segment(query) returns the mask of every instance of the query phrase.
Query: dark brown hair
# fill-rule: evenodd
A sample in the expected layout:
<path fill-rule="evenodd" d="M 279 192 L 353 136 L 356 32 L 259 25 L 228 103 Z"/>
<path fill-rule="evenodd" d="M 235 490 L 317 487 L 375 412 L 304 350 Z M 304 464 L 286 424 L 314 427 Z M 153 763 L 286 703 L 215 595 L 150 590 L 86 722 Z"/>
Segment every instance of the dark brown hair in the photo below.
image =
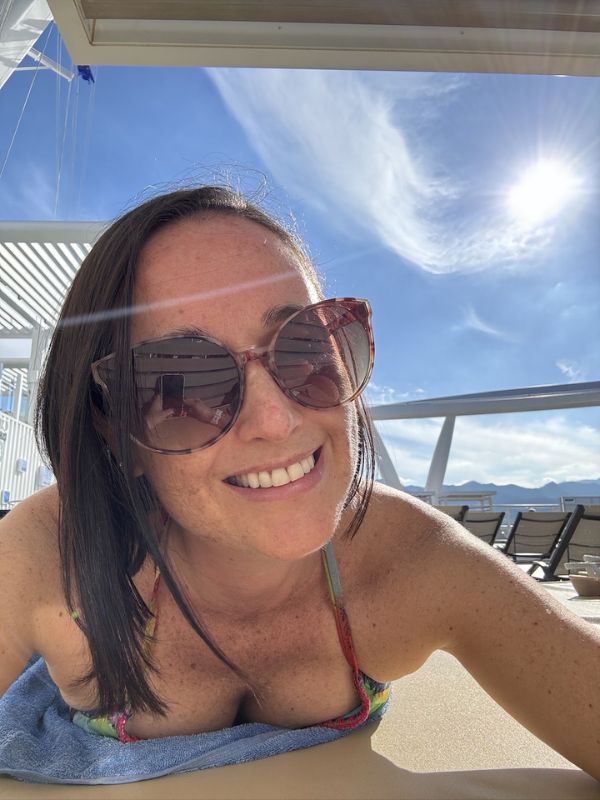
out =
<path fill-rule="evenodd" d="M 108 714 L 129 704 L 133 710 L 166 714 L 167 707 L 148 685 L 147 669 L 157 671 L 150 652 L 146 652 L 144 628 L 151 613 L 132 581 L 149 555 L 159 567 L 165 583 L 186 620 L 205 644 L 247 684 L 244 674 L 209 637 L 190 608 L 159 547 L 161 509 L 151 484 L 143 477 L 135 479 L 129 422 L 133 417 L 134 390 L 130 364 L 130 323 L 136 268 L 142 250 L 149 238 L 162 227 L 192 216 L 219 213 L 249 220 L 264 226 L 291 248 L 308 280 L 321 291 L 316 273 L 297 235 L 234 190 L 208 186 L 176 191 L 153 198 L 123 215 L 107 229 L 84 260 L 65 301 L 53 338 L 40 386 L 37 427 L 41 448 L 47 453 L 58 484 L 60 501 L 59 540 L 63 587 L 69 609 L 77 609 L 89 643 L 92 661 L 91 670 L 77 682 L 84 685 L 95 679 L 98 686 L 98 714 Z M 358 422 L 358 457 L 348 503 L 354 498 L 358 507 L 346 532 L 352 537 L 361 525 L 371 493 L 374 471 L 373 440 L 366 412 L 361 400 L 356 402 Z M 118 374 L 115 396 L 111 398 L 110 423 L 113 440 L 110 450 L 93 421 L 106 411 L 90 373 L 91 363 L 115 351 Z"/>

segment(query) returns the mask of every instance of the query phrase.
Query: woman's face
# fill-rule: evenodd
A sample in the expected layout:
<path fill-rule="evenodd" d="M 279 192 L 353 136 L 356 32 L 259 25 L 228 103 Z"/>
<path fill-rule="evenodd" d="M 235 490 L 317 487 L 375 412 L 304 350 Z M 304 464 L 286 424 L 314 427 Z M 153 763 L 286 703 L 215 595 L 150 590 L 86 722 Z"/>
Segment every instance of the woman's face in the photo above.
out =
<path fill-rule="evenodd" d="M 321 547 L 330 538 L 339 522 L 355 464 L 355 415 L 351 406 L 320 410 L 307 409 L 285 395 L 259 360 L 246 365 L 246 386 L 242 408 L 234 427 L 212 446 L 188 455 L 164 455 L 137 448 L 137 458 L 141 469 L 153 485 L 165 510 L 185 536 L 196 536 L 246 552 L 287 560 L 301 557 Z M 159 231 L 146 243 L 138 267 L 134 304 L 148 307 L 132 319 L 132 342 L 168 336 L 184 328 L 199 328 L 234 351 L 268 343 L 279 322 L 291 312 L 288 307 L 305 306 L 320 299 L 312 285 L 307 282 L 293 250 L 265 228 L 247 220 L 217 214 L 204 218 L 190 218 Z M 289 475 L 298 475 L 298 465 L 316 455 L 316 466 L 301 478 L 280 487 L 251 489 L 237 485 L 250 475 L 288 468 Z"/>

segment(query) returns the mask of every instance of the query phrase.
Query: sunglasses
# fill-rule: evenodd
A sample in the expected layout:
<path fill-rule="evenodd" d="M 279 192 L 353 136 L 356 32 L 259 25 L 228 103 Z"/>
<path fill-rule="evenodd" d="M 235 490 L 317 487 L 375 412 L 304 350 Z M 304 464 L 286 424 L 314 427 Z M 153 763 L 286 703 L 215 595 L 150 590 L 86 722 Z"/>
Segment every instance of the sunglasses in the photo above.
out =
<path fill-rule="evenodd" d="M 314 409 L 333 408 L 353 400 L 362 392 L 370 377 L 374 358 L 374 343 L 371 325 L 371 308 L 368 301 L 351 298 L 323 300 L 293 313 L 280 324 L 267 347 L 254 346 L 236 353 L 217 340 L 207 336 L 180 336 L 144 341 L 131 349 L 131 362 L 136 398 L 131 438 L 146 449 L 163 454 L 180 454 L 191 453 L 212 445 L 227 433 L 235 423 L 242 407 L 245 387 L 245 365 L 251 361 L 260 360 L 284 393 L 302 406 Z M 117 374 L 116 357 L 113 353 L 92 364 L 92 375 L 109 408 Z"/>

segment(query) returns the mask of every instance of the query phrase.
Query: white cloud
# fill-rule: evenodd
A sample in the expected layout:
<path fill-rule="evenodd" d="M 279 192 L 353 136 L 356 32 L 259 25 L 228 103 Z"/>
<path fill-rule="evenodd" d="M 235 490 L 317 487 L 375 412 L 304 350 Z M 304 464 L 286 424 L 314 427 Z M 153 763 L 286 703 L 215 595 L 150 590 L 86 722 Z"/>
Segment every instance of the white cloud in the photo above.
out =
<path fill-rule="evenodd" d="M 427 149 L 427 127 L 468 79 L 442 75 L 414 75 L 392 76 L 336 71 L 219 69 L 207 71 L 260 158 L 287 192 L 302 197 L 332 223 L 358 238 L 372 237 L 404 259 L 430 272 L 439 273 L 482 269 L 490 265 L 509 264 L 532 256 L 549 243 L 553 233 L 552 228 L 525 230 L 507 219 L 504 211 L 481 207 L 457 231 L 455 223 L 443 222 L 452 201 L 468 191 L 471 196 L 483 195 L 482 187 L 467 187 L 450 180 L 438 155 Z"/>
<path fill-rule="evenodd" d="M 500 484 L 512 483 L 530 487 L 539 486 L 551 480 L 558 482 L 570 480 L 593 479 L 600 475 L 600 431 L 588 425 L 571 421 L 563 415 L 549 417 L 545 414 L 530 422 L 515 422 L 513 417 L 500 421 L 485 421 L 480 418 L 467 417 L 457 420 L 445 483 L 460 484 L 470 480 Z M 441 420 L 417 419 L 390 421 L 377 424 L 399 474 L 413 476 L 413 482 L 424 485 L 441 425 Z"/>
<path fill-rule="evenodd" d="M 368 403 L 373 406 L 377 405 L 404 402 L 411 400 L 420 399 L 424 392 L 423 388 L 418 388 L 413 391 L 399 392 L 394 388 L 387 385 L 380 385 L 370 381 L 365 391 L 365 397 Z"/>
<path fill-rule="evenodd" d="M 579 363 L 575 361 L 565 359 L 561 359 L 556 362 L 556 366 L 560 371 L 560 372 L 567 377 L 570 383 L 580 381 L 585 379 L 585 374 Z"/>
<path fill-rule="evenodd" d="M 464 316 L 461 328 L 462 327 L 477 331 L 493 337 L 505 340 L 512 340 L 511 336 L 505 332 L 487 323 L 480 317 L 472 306 L 468 306 L 464 311 Z"/>

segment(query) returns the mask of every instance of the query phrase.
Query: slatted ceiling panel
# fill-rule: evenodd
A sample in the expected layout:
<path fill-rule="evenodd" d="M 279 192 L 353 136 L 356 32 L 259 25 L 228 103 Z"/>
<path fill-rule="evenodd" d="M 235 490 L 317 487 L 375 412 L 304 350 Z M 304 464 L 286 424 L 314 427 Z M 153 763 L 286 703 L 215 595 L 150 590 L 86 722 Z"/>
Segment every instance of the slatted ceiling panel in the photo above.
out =
<path fill-rule="evenodd" d="M 92 244 L 105 227 L 104 223 L 58 223 L 0 222 L 0 328 L 5 334 L 31 328 L 32 324 L 40 322 L 50 326 L 55 324 L 66 294 L 85 256 L 90 252 Z"/>
<path fill-rule="evenodd" d="M 77 260 L 81 263 L 87 255 L 88 255 L 92 248 L 90 244 L 86 244 L 72 243 L 71 248 Z"/>
<path fill-rule="evenodd" d="M 30 327 L 28 320 L 24 319 L 19 313 L 12 312 L 5 308 L 5 304 L 0 302 L 0 330 L 16 330 L 20 331 Z"/>
<path fill-rule="evenodd" d="M 5 303 L 0 302 L 0 330 L 13 329 L 18 331 L 29 328 L 30 326 L 27 320 L 17 313 L 7 308 Z"/>
<path fill-rule="evenodd" d="M 72 263 L 70 259 L 66 257 L 63 251 L 58 246 L 58 244 L 48 243 L 44 246 L 48 253 L 50 260 L 49 267 L 55 274 L 62 275 L 66 280 L 69 286 L 73 278 L 79 267 L 79 263 Z"/>
<path fill-rule="evenodd" d="M 61 303 L 64 296 L 64 289 L 60 286 L 57 287 L 56 272 L 52 264 L 48 264 L 48 269 L 44 269 L 41 263 L 35 264 L 33 251 L 30 245 L 18 245 L 8 244 L 7 247 L 19 257 L 24 269 L 27 273 L 27 281 L 29 285 L 38 285 L 46 294 L 50 317 L 54 317 L 54 310 L 57 303 Z"/>
<path fill-rule="evenodd" d="M 48 272 L 52 277 L 54 284 L 62 287 L 61 296 L 66 292 L 72 280 L 72 276 L 71 272 L 63 268 L 60 262 L 57 262 L 49 245 L 36 242 L 31 243 L 31 256 L 33 261 L 38 269 L 44 272 Z M 74 265 L 75 272 L 77 271 L 80 261 Z"/>
<path fill-rule="evenodd" d="M 79 250 L 79 252 L 75 250 L 73 246 L 64 243 L 60 243 L 56 246 L 60 252 L 73 269 L 77 271 L 82 261 L 86 254 Z M 57 274 L 57 278 L 61 278 Z"/>
<path fill-rule="evenodd" d="M 47 304 L 47 296 L 45 288 L 45 281 L 43 276 L 38 276 L 37 289 L 36 284 L 32 279 L 31 271 L 27 269 L 27 261 L 24 266 L 14 254 L 14 246 L 0 244 L 0 269 L 4 282 L 13 292 L 24 311 L 31 316 L 40 318 L 47 323 L 52 317 L 52 306 Z"/>
<path fill-rule="evenodd" d="M 5 246 L 10 255 L 8 257 L 8 267 L 7 276 L 12 277 L 12 281 L 7 281 L 15 291 L 24 298 L 26 297 L 32 311 L 34 310 L 38 293 L 36 288 L 42 289 L 39 293 L 41 300 L 40 306 L 43 310 L 43 317 L 52 317 L 55 303 L 60 297 L 55 290 L 52 282 L 48 280 L 44 271 L 37 270 L 32 263 L 31 252 L 28 245 L 8 243 Z"/>
<path fill-rule="evenodd" d="M 52 243 L 36 243 L 31 243 L 31 252 L 39 255 L 40 261 L 40 268 L 44 268 L 53 285 L 60 287 L 59 292 L 60 296 L 64 297 L 64 291 L 69 287 L 72 280 L 80 265 L 80 260 L 65 257 L 65 254 L 61 247 Z M 64 245 L 64 246 L 68 253 L 68 248 Z"/>

